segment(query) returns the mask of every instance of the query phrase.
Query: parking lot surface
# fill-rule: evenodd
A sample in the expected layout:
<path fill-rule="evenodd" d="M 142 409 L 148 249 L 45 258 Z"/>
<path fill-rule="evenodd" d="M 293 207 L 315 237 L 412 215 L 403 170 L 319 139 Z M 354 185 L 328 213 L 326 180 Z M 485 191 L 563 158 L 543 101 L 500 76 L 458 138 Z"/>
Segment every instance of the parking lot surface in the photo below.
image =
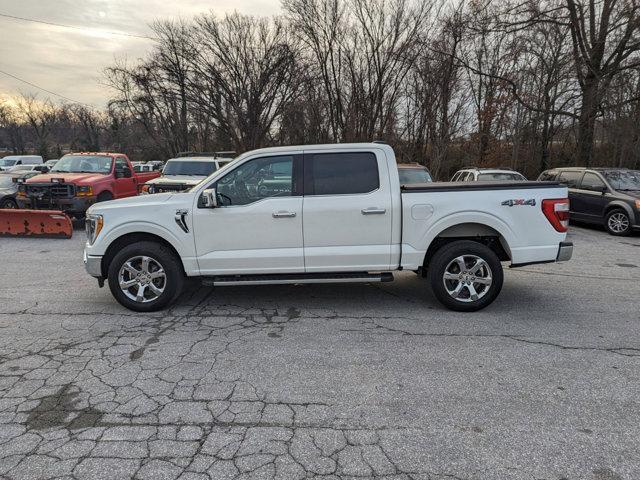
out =
<path fill-rule="evenodd" d="M 495 303 L 480 313 L 464 314 L 446 311 L 427 293 L 426 282 L 410 272 L 397 275 L 395 283 L 379 285 L 330 285 L 191 288 L 170 311 L 142 315 L 124 310 L 82 270 L 83 231 L 76 231 L 73 240 L 0 238 L 0 477 L 14 479 L 59 478 L 224 479 L 380 478 L 391 479 L 546 479 L 637 480 L 640 476 L 640 237 L 616 238 L 597 230 L 573 227 L 574 258 L 571 262 L 507 270 L 503 292 Z"/>

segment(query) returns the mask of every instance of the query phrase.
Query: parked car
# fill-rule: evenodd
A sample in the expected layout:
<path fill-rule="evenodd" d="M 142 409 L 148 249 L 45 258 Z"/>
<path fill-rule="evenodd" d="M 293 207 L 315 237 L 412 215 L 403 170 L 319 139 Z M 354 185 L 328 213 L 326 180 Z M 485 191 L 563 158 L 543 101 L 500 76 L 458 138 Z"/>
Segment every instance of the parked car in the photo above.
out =
<path fill-rule="evenodd" d="M 503 168 L 498 169 L 490 168 L 482 168 L 470 167 L 457 171 L 450 181 L 455 182 L 484 181 L 527 181 L 526 177 L 517 171 Z"/>
<path fill-rule="evenodd" d="M 138 173 L 143 172 L 152 172 L 156 170 L 153 165 L 145 163 L 138 163 L 133 165 L 133 170 Z"/>
<path fill-rule="evenodd" d="M 230 162 L 232 158 L 222 158 L 214 156 L 196 156 L 192 157 L 181 157 L 169 159 L 164 166 L 161 176 L 150 181 L 145 184 L 142 189 L 142 193 L 146 193 L 179 192 L 187 190 L 198 184 L 214 172 Z"/>
<path fill-rule="evenodd" d="M 34 171 L 40 173 L 46 173 L 49 171 L 49 167 L 45 164 L 20 164 L 9 168 L 4 172 L 23 172 Z"/>
<path fill-rule="evenodd" d="M 28 165 L 43 164 L 43 157 L 36 155 L 10 155 L 4 157 L 0 159 L 0 171 L 5 171 L 12 167 L 19 165 Z"/>
<path fill-rule="evenodd" d="M 634 230 L 640 229 L 640 171 L 616 168 L 593 168 L 577 167 L 575 168 L 559 168 L 545 171 L 539 176 L 538 180 L 553 180 L 567 185 L 570 199 L 570 216 L 573 220 L 603 225 L 611 235 L 627 236 Z"/>
<path fill-rule="evenodd" d="M 4 172 L 0 173 L 0 209 L 14 209 L 18 208 L 16 197 L 20 182 L 40 173 L 31 169 L 31 171 L 24 171 Z"/>
<path fill-rule="evenodd" d="M 149 180 L 158 176 L 159 172 L 138 173 L 134 172 L 126 155 L 117 153 L 100 153 L 85 152 L 65 155 L 56 164 L 48 174 L 38 175 L 28 179 L 25 183 L 20 184 L 17 200 L 19 208 L 57 209 L 62 210 L 72 216 L 83 217 L 86 210 L 94 203 L 137 195 L 139 186 Z"/>
<path fill-rule="evenodd" d="M 152 165 L 156 170 L 162 170 L 163 167 L 165 163 L 164 161 L 157 160 L 153 160 L 147 162 L 148 165 Z"/>
<path fill-rule="evenodd" d="M 85 269 L 103 285 L 106 278 L 116 301 L 135 311 L 154 311 L 169 305 L 180 294 L 186 277 L 200 277 L 209 285 L 250 285 L 275 283 L 372 282 L 391 281 L 396 270 L 412 270 L 427 276 L 436 297 L 451 310 L 472 311 L 488 306 L 499 294 L 503 280 L 502 260 L 514 267 L 536 263 L 569 260 L 573 247 L 566 239 L 568 212 L 567 187 L 553 182 L 522 182 L 432 183 L 401 187 L 393 149 L 386 144 L 365 143 L 268 148 L 247 152 L 182 195 L 163 193 L 93 205 L 87 213 L 87 242 L 84 253 Z M 276 191 L 257 188 L 266 180 L 271 180 L 274 172 L 284 179 Z"/>
<path fill-rule="evenodd" d="M 428 169 L 422 165 L 415 163 L 413 164 L 398 164 L 398 172 L 401 185 L 413 185 L 433 182 L 432 177 Z"/>

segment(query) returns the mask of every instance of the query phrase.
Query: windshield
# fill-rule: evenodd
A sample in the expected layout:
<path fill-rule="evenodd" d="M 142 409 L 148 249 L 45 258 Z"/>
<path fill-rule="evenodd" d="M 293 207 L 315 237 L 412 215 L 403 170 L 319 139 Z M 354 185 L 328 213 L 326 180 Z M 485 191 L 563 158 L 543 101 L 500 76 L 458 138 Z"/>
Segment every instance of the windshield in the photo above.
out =
<path fill-rule="evenodd" d="M 400 180 L 400 184 L 404 185 L 411 184 L 418 184 L 431 182 L 432 178 L 428 171 L 423 169 L 413 168 L 400 168 L 398 171 Z"/>
<path fill-rule="evenodd" d="M 196 161 L 169 161 L 165 166 L 163 170 L 163 175 L 190 176 L 199 176 L 206 177 L 216 171 L 216 162 Z"/>
<path fill-rule="evenodd" d="M 518 173 L 512 173 L 497 172 L 493 173 L 480 173 L 478 176 L 478 181 L 503 181 L 522 180 L 526 179 L 520 174 Z"/>
<path fill-rule="evenodd" d="M 15 165 L 17 161 L 16 159 L 8 159 L 4 158 L 6 159 L 0 159 L 0 167 L 9 167 Z"/>
<path fill-rule="evenodd" d="M 605 171 L 604 175 L 614 190 L 625 190 L 640 191 L 640 170 L 620 170 L 618 171 Z"/>
<path fill-rule="evenodd" d="M 108 156 L 84 155 L 68 155 L 60 159 L 51 170 L 51 173 L 89 173 L 108 174 L 111 172 L 113 159 Z"/>

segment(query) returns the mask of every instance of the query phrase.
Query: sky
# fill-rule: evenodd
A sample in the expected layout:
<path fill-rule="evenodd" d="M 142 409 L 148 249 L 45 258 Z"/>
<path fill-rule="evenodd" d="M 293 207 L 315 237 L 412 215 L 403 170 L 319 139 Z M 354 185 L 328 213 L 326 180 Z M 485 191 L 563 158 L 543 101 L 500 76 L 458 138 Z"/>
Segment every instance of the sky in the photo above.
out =
<path fill-rule="evenodd" d="M 111 93 L 104 83 L 103 70 L 117 59 L 125 58 L 132 61 L 145 56 L 154 43 L 148 39 L 105 33 L 116 32 L 142 36 L 151 34 L 148 24 L 155 19 L 189 18 L 197 14 L 211 11 L 219 15 L 236 10 L 240 13 L 269 16 L 280 12 L 279 0 L 50 0 L 0 0 L 0 97 L 5 99 L 22 93 L 37 94 L 39 98 L 49 97 L 53 100 L 64 100 L 10 77 L 7 73 L 73 100 L 100 108 L 104 107 Z M 8 18 L 1 15 L 15 16 L 78 27 L 66 28 Z"/>

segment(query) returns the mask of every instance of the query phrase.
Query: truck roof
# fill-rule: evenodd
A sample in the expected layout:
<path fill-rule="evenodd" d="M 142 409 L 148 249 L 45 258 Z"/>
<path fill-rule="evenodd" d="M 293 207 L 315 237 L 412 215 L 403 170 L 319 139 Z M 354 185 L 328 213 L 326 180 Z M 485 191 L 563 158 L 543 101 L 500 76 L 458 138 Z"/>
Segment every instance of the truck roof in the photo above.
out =
<path fill-rule="evenodd" d="M 200 156 L 196 157 L 179 157 L 168 159 L 166 163 L 171 162 L 187 161 L 192 162 L 229 162 L 233 160 L 232 158 L 218 157 L 203 157 Z"/>
<path fill-rule="evenodd" d="M 126 156 L 126 155 L 122 153 L 112 152 L 73 152 L 66 155 L 78 155 L 97 156 Z"/>
<path fill-rule="evenodd" d="M 333 150 L 337 149 L 344 150 L 373 149 L 381 149 L 393 152 L 392 147 L 387 144 L 370 142 L 365 142 L 361 143 L 339 143 L 327 144 L 305 145 L 294 145 L 288 146 L 270 147 L 253 150 L 250 153 L 275 153 L 288 152 L 292 150 L 303 150 L 307 151 L 312 150 Z"/>

